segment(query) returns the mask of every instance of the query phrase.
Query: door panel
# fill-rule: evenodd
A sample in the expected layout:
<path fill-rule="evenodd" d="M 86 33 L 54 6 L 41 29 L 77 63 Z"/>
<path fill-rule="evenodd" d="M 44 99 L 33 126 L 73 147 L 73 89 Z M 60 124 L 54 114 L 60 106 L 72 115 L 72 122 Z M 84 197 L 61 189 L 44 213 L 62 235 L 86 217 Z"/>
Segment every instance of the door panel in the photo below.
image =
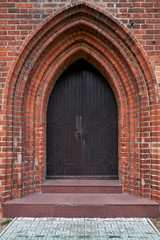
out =
<path fill-rule="evenodd" d="M 78 175 L 118 175 L 118 122 L 116 102 L 112 91 L 106 80 L 103 77 L 97 70 L 88 63 L 82 60 L 79 60 L 68 69 L 60 78 L 56 84 L 51 94 L 49 101 L 47 115 L 47 175 L 75 176 Z"/>

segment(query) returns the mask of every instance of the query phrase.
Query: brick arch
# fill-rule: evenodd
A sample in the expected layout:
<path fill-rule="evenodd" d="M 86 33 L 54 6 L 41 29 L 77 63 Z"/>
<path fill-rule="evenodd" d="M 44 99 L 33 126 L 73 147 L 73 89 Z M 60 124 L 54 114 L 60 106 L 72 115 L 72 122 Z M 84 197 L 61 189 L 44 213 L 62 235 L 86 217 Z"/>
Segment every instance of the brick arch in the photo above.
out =
<path fill-rule="evenodd" d="M 153 154 L 152 147 L 152 142 L 156 142 L 156 137 L 153 129 L 156 128 L 156 122 L 152 116 L 157 116 L 155 106 L 157 103 L 157 95 L 154 87 L 156 82 L 154 74 L 143 49 L 131 33 L 120 23 L 107 13 L 87 3 L 77 2 L 62 9 L 40 24 L 21 48 L 19 56 L 16 58 L 9 75 L 4 94 L 6 117 L 6 144 L 11 141 L 12 151 L 9 153 L 5 153 L 6 158 L 5 171 L 5 188 L 6 190 L 4 198 L 6 200 L 26 195 L 40 191 L 40 185 L 45 177 L 46 139 L 46 113 L 49 95 L 59 77 L 72 63 L 81 58 L 84 58 L 97 68 L 109 83 L 115 95 L 118 107 L 119 117 L 119 175 L 123 185 L 123 191 L 148 198 L 152 198 L 159 200 L 156 191 L 153 191 L 152 182 L 158 189 L 158 172 L 156 179 L 152 175 L 152 162 L 157 161 L 157 156 Z M 12 188 L 8 188 L 11 182 Z"/>

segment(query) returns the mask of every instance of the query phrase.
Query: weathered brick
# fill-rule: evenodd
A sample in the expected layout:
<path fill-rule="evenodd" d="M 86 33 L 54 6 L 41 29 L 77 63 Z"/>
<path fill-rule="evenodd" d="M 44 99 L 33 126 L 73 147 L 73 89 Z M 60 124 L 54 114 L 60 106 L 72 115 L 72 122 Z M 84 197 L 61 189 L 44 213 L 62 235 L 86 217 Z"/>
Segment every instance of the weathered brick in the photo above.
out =
<path fill-rule="evenodd" d="M 62 1 L 38 0 L 31 2 L 14 0 L 10 1 L 4 1 L 0 3 L 0 121 L 3 127 L 0 131 L 1 161 L 0 159 L 2 185 L 5 189 L 1 203 L 8 199 L 18 197 L 22 194 L 26 195 L 41 190 L 35 179 L 42 181 L 42 172 L 45 167 L 46 151 L 45 147 L 46 139 L 46 114 L 48 97 L 53 86 L 53 77 L 56 81 L 66 68 L 80 56 L 85 58 L 92 62 L 103 75 L 108 79 L 117 100 L 119 116 L 119 171 L 121 175 L 124 192 L 130 192 L 134 194 L 155 199 L 160 202 L 156 189 L 159 185 L 158 177 L 159 173 L 155 166 L 159 164 L 160 156 L 159 145 L 152 146 L 160 141 L 159 131 L 160 124 L 159 117 L 160 102 L 158 80 L 160 84 L 160 5 L 159 0 L 125 0 L 121 1 L 115 0 L 106 1 L 102 0 L 97 1 L 91 0 L 86 2 L 100 9 L 96 12 L 92 9 L 85 7 L 79 12 L 78 7 L 56 17 L 46 25 L 44 21 L 49 15 L 66 7 L 70 0 Z M 12 169 L 12 162 L 16 161 L 20 152 L 19 159 L 26 162 L 24 167 L 31 173 L 23 171 L 21 164 Z M 17 178 L 19 179 L 17 174 L 23 172 L 24 189 L 19 188 Z M 148 184 L 146 189 L 137 185 L 140 181 L 140 173 Z M 122 26 L 118 25 L 112 18 L 102 15 L 103 10 L 106 14 L 110 13 Z M 153 166 L 154 176 L 150 175 L 149 171 Z M 38 162 L 39 166 L 34 166 L 35 157 Z M 67 38 L 65 30 L 71 24 L 72 28 L 67 30 Z M 14 180 L 13 189 L 8 188 Z M 68 22 L 68 13 L 73 15 Z M 83 16 L 80 24 L 78 18 Z M 6 171 L 5 166 L 7 166 L 7 176 L 4 175 Z M 152 181 L 154 181 L 154 187 L 152 190 Z M 72 58 L 68 53 L 73 52 Z M 103 28 L 99 25 L 103 21 Z M 24 51 L 20 57 L 19 52 Z M 14 144 L 12 138 L 16 138 Z M 11 146 L 15 147 L 13 152 Z M 129 30 L 130 34 L 125 33 Z M 31 41 L 27 42 L 29 37 Z M 17 146 L 13 145 L 17 142 Z"/>
<path fill-rule="evenodd" d="M 15 7 L 20 8 L 32 8 L 32 3 L 17 3 L 17 6 Z"/>

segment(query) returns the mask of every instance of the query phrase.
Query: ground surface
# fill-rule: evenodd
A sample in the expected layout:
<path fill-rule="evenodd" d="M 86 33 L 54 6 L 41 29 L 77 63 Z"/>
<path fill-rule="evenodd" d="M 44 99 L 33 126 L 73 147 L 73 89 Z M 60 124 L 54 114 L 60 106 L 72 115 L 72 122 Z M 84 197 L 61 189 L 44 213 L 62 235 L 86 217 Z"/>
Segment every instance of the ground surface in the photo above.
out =
<path fill-rule="evenodd" d="M 119 240 L 160 240 L 160 235 L 158 231 L 154 227 L 150 220 L 145 218 L 83 218 L 15 218 L 0 238 L 2 240 L 22 240 L 27 239 L 36 240 L 40 239 L 47 240 Z"/>
<path fill-rule="evenodd" d="M 160 233 L 160 218 L 158 219 L 151 219 L 151 220 L 156 227 L 159 231 Z"/>
<path fill-rule="evenodd" d="M 11 221 L 13 219 L 4 218 L 0 218 L 0 235 L 1 233 L 8 225 L 8 224 L 6 222 L 6 219 L 7 220 Z M 6 223 L 4 225 L 2 224 L 5 223 Z"/>

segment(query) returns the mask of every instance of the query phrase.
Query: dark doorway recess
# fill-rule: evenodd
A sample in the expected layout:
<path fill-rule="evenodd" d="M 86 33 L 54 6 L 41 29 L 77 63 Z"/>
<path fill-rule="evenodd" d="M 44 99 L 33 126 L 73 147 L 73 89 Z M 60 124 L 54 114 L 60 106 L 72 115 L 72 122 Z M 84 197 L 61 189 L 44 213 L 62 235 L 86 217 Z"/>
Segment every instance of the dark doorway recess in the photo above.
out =
<path fill-rule="evenodd" d="M 79 60 L 69 67 L 63 74 L 57 82 L 50 96 L 47 114 L 47 177 L 66 176 L 114 176 L 118 176 L 118 118 L 116 101 L 112 91 L 109 85 L 102 75 L 90 64 L 83 60 Z"/>

